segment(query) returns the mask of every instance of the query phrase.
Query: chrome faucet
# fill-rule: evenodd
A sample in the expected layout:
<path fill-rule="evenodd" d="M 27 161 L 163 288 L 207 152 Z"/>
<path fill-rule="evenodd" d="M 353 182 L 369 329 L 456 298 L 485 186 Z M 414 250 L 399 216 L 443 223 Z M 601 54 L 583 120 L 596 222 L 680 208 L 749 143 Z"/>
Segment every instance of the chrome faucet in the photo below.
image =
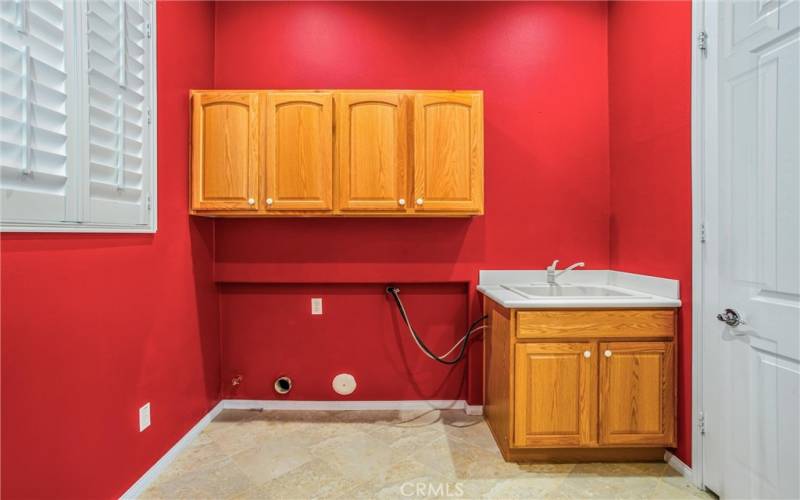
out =
<path fill-rule="evenodd" d="M 556 279 L 563 274 L 567 272 L 576 268 L 585 266 L 585 262 L 579 262 L 571 265 L 565 269 L 559 272 L 556 272 L 559 260 L 554 260 L 551 265 L 546 268 L 547 283 L 550 285 L 556 285 Z"/>

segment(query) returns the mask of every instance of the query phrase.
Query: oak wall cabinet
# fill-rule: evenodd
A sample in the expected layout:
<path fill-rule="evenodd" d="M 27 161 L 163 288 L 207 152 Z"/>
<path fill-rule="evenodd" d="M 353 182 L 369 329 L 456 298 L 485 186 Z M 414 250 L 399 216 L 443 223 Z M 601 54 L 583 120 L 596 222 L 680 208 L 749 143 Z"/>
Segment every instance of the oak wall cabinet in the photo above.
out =
<path fill-rule="evenodd" d="M 489 316 L 491 334 L 484 341 L 484 412 L 486 420 L 504 457 L 509 461 L 662 460 L 665 447 L 676 446 L 675 337 L 675 309 L 597 310 L 524 310 L 506 309 L 486 297 L 485 309 Z"/>
<path fill-rule="evenodd" d="M 193 97 L 192 138 L 192 209 L 198 211 L 257 211 L 258 179 L 261 168 L 260 149 L 261 126 L 260 128 L 259 94 L 253 93 L 206 92 Z"/>
<path fill-rule="evenodd" d="M 420 211 L 465 212 L 481 212 L 483 204 L 483 125 L 482 94 L 421 93 L 415 96 L 414 131 L 414 176 L 415 208 Z"/>
<path fill-rule="evenodd" d="M 380 211 L 406 212 L 408 208 L 410 163 L 409 150 L 410 133 L 409 96 L 392 92 L 372 93 L 345 93 L 337 95 L 336 103 L 337 113 L 337 132 L 338 208 L 343 211 L 375 210 Z"/>
<path fill-rule="evenodd" d="M 331 93 L 301 93 L 275 92 L 265 94 L 266 110 L 266 125 L 263 135 L 266 151 L 265 172 L 263 189 L 266 211 L 281 211 L 310 210 L 329 211 L 333 209 L 333 186 L 332 182 L 333 168 L 333 101 Z"/>
<path fill-rule="evenodd" d="M 479 91 L 358 90 L 260 91 L 192 91 L 192 214 L 217 217 L 368 216 L 469 216 L 483 214 L 483 94 Z"/>

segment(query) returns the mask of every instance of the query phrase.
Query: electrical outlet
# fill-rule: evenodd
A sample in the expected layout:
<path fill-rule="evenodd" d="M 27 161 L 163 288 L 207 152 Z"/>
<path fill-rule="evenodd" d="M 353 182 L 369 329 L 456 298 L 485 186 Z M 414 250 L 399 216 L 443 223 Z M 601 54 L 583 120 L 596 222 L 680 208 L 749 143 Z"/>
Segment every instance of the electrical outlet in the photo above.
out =
<path fill-rule="evenodd" d="M 321 315 L 323 314 L 322 307 L 322 298 L 312 298 L 311 301 L 311 314 L 314 315 Z"/>
<path fill-rule="evenodd" d="M 150 404 L 149 402 L 143 406 L 139 410 L 139 428 L 140 432 L 144 431 L 151 423 Z"/>

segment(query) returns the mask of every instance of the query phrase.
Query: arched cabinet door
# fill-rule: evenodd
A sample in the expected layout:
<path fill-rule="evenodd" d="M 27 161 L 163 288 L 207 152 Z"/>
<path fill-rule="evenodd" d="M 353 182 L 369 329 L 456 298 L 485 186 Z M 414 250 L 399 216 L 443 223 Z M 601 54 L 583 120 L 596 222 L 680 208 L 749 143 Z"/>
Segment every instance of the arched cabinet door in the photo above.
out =
<path fill-rule="evenodd" d="M 452 93 L 438 92 L 422 92 L 415 95 L 414 116 L 414 194 L 413 207 L 415 211 L 483 213 L 483 96 L 481 91 Z"/>
<path fill-rule="evenodd" d="M 258 210 L 259 128 L 258 94 L 253 92 L 202 92 L 193 95 L 192 137 L 192 209 L 198 211 L 233 210 Z"/>
<path fill-rule="evenodd" d="M 344 211 L 382 211 L 405 212 L 410 205 L 408 179 L 409 155 L 408 145 L 410 129 L 408 108 L 409 96 L 399 92 L 348 92 L 336 94 L 337 176 L 337 208 Z"/>
<path fill-rule="evenodd" d="M 278 211 L 331 211 L 333 207 L 332 151 L 333 147 L 333 103 L 332 94 L 328 92 L 267 92 L 266 97 L 266 159 L 263 203 L 267 212 Z"/>

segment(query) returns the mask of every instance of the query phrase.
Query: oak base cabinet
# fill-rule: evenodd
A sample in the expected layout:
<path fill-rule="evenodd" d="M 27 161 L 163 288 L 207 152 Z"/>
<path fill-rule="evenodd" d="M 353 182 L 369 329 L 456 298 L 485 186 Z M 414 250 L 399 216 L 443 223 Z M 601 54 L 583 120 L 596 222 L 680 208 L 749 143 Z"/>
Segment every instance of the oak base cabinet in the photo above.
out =
<path fill-rule="evenodd" d="M 504 457 L 511 461 L 593 461 L 647 460 L 663 457 L 663 448 L 676 446 L 675 337 L 675 309 L 633 310 L 522 310 L 506 309 L 486 297 L 485 304 L 491 332 L 484 341 L 484 412 L 486 420 Z"/>
<path fill-rule="evenodd" d="M 600 342 L 599 397 L 599 436 L 601 445 L 624 445 L 631 446 L 653 444 L 674 445 L 674 373 L 673 342 L 631 342 Z"/>
<path fill-rule="evenodd" d="M 192 214 L 215 217 L 459 217 L 483 214 L 483 92 L 475 91 L 356 90 L 256 91 L 192 91 Z"/>
<path fill-rule="evenodd" d="M 513 446 L 532 447 L 588 446 L 596 443 L 597 435 L 594 416 L 596 412 L 596 364 L 592 354 L 596 354 L 596 346 L 591 343 L 518 343 L 515 348 L 514 387 L 514 409 Z"/>

